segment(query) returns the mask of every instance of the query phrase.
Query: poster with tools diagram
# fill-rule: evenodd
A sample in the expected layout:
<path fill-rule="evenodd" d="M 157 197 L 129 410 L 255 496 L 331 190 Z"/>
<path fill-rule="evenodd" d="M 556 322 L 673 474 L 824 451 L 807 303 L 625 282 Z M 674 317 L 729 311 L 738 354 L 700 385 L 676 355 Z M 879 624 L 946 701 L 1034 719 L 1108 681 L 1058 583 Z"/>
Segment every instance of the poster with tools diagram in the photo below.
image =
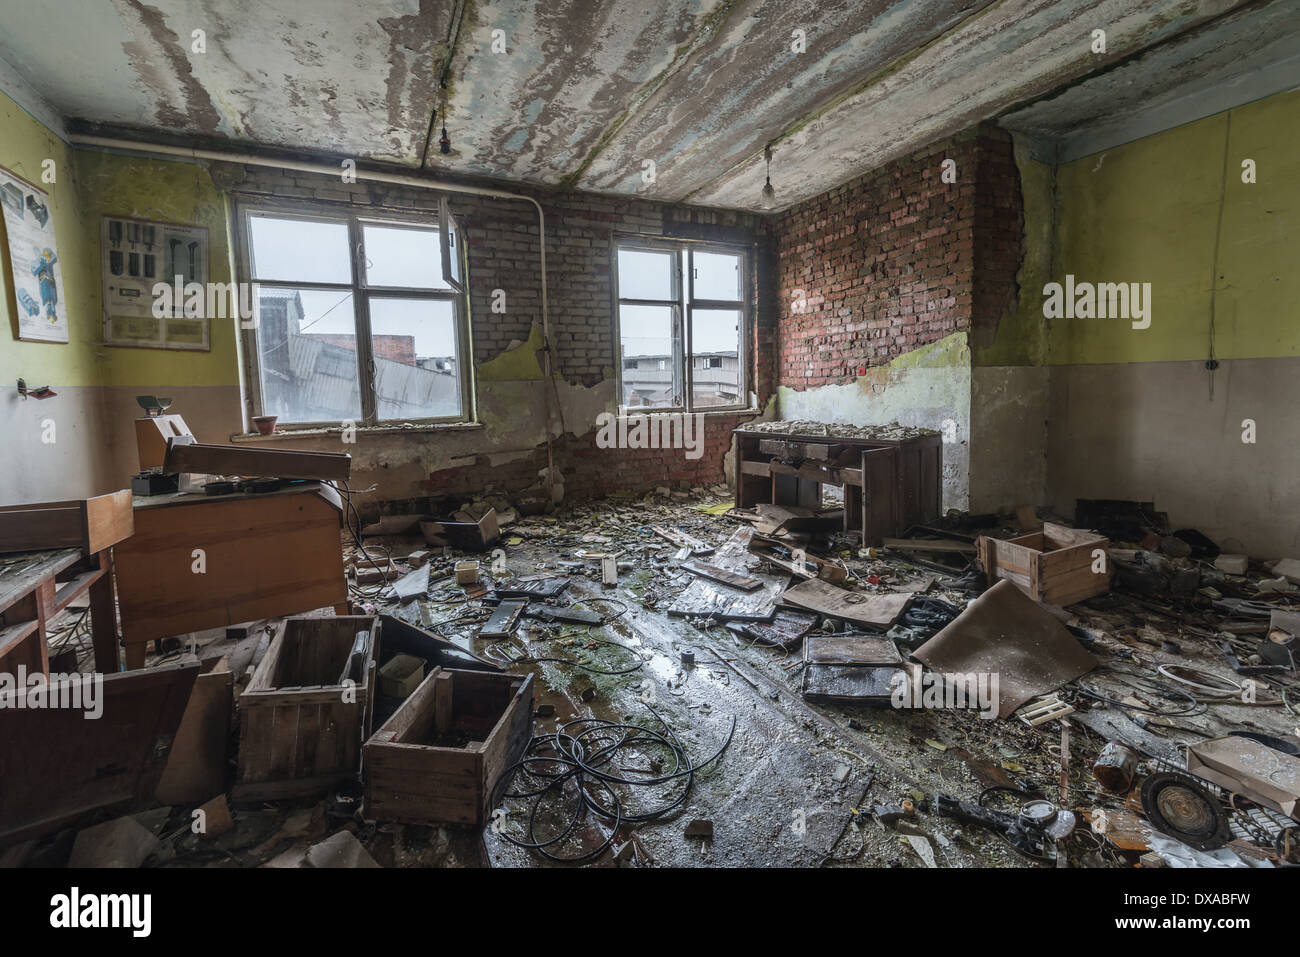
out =
<path fill-rule="evenodd" d="M 186 286 L 192 283 L 207 285 L 208 234 L 206 228 L 106 215 L 101 221 L 104 342 L 109 345 L 180 350 L 205 350 L 209 348 L 209 320 L 204 309 L 186 309 Z M 170 288 L 166 298 L 156 298 L 153 290 L 160 282 Z"/>
<path fill-rule="evenodd" d="M 0 166 L 0 207 L 3 213 L 18 320 L 18 338 L 22 340 L 67 343 L 70 339 L 63 285 L 63 268 L 59 259 L 48 195 L 41 189 Z"/>

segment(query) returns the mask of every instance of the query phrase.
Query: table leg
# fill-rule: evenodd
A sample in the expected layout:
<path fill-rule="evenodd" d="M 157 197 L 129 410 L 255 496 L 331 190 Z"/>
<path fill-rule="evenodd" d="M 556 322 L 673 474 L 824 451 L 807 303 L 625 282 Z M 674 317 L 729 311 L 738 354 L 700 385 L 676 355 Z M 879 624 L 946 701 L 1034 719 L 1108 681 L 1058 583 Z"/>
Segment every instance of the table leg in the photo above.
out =
<path fill-rule="evenodd" d="M 114 674 L 120 671 L 115 602 L 110 554 L 107 549 L 97 553 L 98 564 L 104 574 L 89 587 L 89 610 L 96 671 L 102 674 Z"/>

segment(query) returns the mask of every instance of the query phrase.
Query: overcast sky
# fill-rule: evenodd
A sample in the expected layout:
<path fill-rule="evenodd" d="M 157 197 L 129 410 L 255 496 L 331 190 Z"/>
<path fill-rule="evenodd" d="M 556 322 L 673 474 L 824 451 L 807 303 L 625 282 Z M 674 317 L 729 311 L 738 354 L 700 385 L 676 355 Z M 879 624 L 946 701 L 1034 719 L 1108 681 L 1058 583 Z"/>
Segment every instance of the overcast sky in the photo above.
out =
<path fill-rule="evenodd" d="M 346 224 L 281 219 L 255 216 L 250 218 L 255 278 L 269 280 L 351 283 Z M 371 286 L 394 285 L 425 289 L 448 289 L 441 277 L 441 252 L 438 232 L 373 225 L 363 226 L 368 280 Z M 449 302 L 371 298 L 371 324 L 374 335 L 413 335 L 418 357 L 446 356 L 455 354 L 454 312 Z M 619 295 L 623 298 L 672 299 L 671 271 L 674 253 L 624 249 L 619 252 Z M 620 323 L 625 355 L 671 354 L 671 312 L 668 308 L 623 306 Z M 355 334 L 355 321 L 350 292 L 301 290 L 305 316 L 301 328 L 304 333 Z M 739 299 L 738 257 L 699 252 L 695 253 L 695 298 Z M 696 352 L 733 352 L 737 351 L 739 312 L 696 310 L 693 337 Z"/>

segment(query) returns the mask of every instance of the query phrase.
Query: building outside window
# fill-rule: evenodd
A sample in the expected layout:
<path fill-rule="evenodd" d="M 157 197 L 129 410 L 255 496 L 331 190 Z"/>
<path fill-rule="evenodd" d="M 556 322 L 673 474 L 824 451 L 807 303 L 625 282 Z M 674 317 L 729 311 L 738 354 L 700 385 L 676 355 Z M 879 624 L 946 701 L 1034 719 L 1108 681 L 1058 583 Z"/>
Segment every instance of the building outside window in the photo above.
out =
<path fill-rule="evenodd" d="M 617 244 L 617 300 L 621 375 L 619 400 L 624 409 L 697 411 L 705 409 L 743 408 L 746 404 L 744 331 L 749 327 L 748 256 L 744 248 L 680 242 L 624 240 Z"/>
<path fill-rule="evenodd" d="M 468 311 L 462 279 L 464 256 L 454 222 L 444 206 L 441 216 L 425 220 L 376 218 L 341 212 L 337 214 L 250 208 L 241 211 L 245 279 L 258 284 L 253 328 L 245 331 L 253 414 L 276 415 L 283 424 L 303 426 L 463 421 L 471 417 Z"/>

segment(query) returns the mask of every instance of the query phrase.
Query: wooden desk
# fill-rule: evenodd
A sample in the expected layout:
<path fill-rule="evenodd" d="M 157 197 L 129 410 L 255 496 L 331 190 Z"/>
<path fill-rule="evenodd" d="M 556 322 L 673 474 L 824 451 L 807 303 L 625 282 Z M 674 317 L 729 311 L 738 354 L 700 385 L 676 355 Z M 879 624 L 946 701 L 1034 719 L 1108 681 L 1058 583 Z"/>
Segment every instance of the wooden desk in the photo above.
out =
<path fill-rule="evenodd" d="M 813 435 L 774 431 L 748 431 L 744 427 L 733 430 L 736 507 L 749 508 L 759 503 L 819 507 L 823 483 L 844 487 L 844 531 L 859 534 L 864 545 L 879 545 L 883 538 L 901 536 L 910 526 L 934 522 L 942 513 L 942 440 L 939 433 L 928 430 L 921 434 L 894 439 L 891 428 L 854 430 L 859 434 Z"/>
<path fill-rule="evenodd" d="M 89 610 L 96 671 L 111 675 L 120 669 L 109 549 L 105 548 L 84 558 L 78 548 L 63 548 L 4 556 L 0 563 L 0 654 L 0 672 L 16 674 L 18 665 L 24 665 L 30 674 L 37 671 L 49 676 L 48 623 L 75 599 L 89 592 Z"/>
<path fill-rule="evenodd" d="M 119 602 L 128 668 L 143 667 L 147 641 L 264 618 L 296 614 L 331 605 L 341 614 L 347 613 L 347 593 L 340 538 L 341 499 L 333 487 L 306 482 L 269 493 L 210 496 L 177 493 L 135 498 L 135 533 L 115 548 Z"/>

